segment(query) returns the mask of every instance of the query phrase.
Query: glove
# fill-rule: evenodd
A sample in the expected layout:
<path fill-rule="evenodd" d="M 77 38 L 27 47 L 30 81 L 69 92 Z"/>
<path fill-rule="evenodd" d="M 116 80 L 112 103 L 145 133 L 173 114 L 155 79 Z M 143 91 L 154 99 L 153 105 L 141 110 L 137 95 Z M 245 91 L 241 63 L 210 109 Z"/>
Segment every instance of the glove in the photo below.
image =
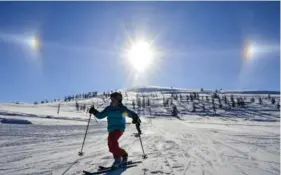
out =
<path fill-rule="evenodd" d="M 95 114 L 96 112 L 96 110 L 94 106 L 95 105 L 91 106 L 90 110 L 89 108 L 89 113 L 91 114 Z"/>
<path fill-rule="evenodd" d="M 142 121 L 138 118 L 140 117 L 134 117 L 132 123 L 135 124 L 140 124 L 141 122 Z"/>
<path fill-rule="evenodd" d="M 138 124 L 140 123 L 136 124 L 136 128 L 138 132 L 135 136 L 135 137 L 139 137 L 142 133 L 140 128 L 140 124 Z"/>

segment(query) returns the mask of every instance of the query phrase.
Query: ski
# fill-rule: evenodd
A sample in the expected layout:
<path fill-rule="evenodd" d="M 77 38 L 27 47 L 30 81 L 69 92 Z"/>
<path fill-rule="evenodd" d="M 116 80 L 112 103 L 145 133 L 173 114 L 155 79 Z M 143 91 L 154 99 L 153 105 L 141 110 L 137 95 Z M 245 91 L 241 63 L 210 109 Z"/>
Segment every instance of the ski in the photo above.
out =
<path fill-rule="evenodd" d="M 132 165 L 140 163 L 142 163 L 142 161 L 128 161 L 128 162 L 121 164 L 120 163 L 120 167 L 129 166 L 127 165 Z M 107 167 L 103 166 L 99 166 L 99 170 L 111 169 L 113 167 L 109 166 Z"/>
<path fill-rule="evenodd" d="M 108 168 L 100 170 L 96 171 L 98 172 L 93 172 L 83 171 L 84 175 L 94 175 L 101 174 L 109 172 L 115 171 L 119 169 L 126 169 L 131 168 L 137 166 L 136 164 L 130 164 L 132 165 L 123 166 L 115 168 Z"/>

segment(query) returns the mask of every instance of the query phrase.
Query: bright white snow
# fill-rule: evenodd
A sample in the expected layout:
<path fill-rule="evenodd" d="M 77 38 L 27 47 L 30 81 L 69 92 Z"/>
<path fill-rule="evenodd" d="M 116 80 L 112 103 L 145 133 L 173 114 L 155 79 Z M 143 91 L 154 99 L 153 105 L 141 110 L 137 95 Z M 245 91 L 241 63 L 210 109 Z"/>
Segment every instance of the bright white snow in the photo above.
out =
<path fill-rule="evenodd" d="M 172 117 L 170 113 L 172 109 L 163 107 L 163 97 L 169 98 L 171 91 L 167 88 L 151 87 L 153 88 L 134 88 L 127 91 L 128 97 L 124 97 L 124 103 L 132 110 L 132 100 L 136 98 L 136 94 L 149 96 L 153 94 L 158 97 L 151 97 L 151 116 L 148 107 L 139 111 L 143 123 L 141 127 L 144 133 L 142 137 L 145 153 L 149 156 L 146 160 L 142 160 L 142 151 L 139 140 L 132 135 L 136 132 L 135 126 L 131 124 L 129 118 L 126 131 L 120 140 L 120 146 L 127 150 L 129 154 L 129 160 L 140 160 L 144 162 L 135 167 L 125 170 L 119 170 L 107 174 L 142 175 L 156 174 L 201 175 L 280 175 L 280 113 L 268 99 L 264 99 L 262 106 L 258 102 L 257 96 L 267 97 L 267 94 L 253 94 L 234 92 L 239 96 L 246 96 L 248 102 L 251 97 L 255 97 L 256 103 L 246 103 L 248 108 L 236 108 L 229 111 L 218 109 L 216 115 L 212 112 L 211 101 L 195 101 L 199 105 L 205 104 L 206 112 L 199 109 L 195 112 L 191 112 L 191 103 L 184 100 L 173 100 L 173 104 L 175 104 L 180 112 L 179 118 Z M 75 101 L 71 102 L 61 102 L 61 110 L 59 116 L 57 112 L 58 102 L 39 105 L 27 104 L 0 104 L 0 118 L 23 119 L 31 121 L 30 125 L 0 124 L 0 174 L 6 175 L 37 174 L 82 174 L 83 170 L 95 171 L 99 165 L 111 165 L 112 157 L 107 148 L 107 139 L 106 120 L 97 120 L 92 119 L 84 148 L 84 156 L 80 157 L 76 154 L 80 151 L 89 115 L 83 112 L 76 112 Z M 91 99 L 77 101 L 85 105 L 97 104 L 100 111 L 109 104 L 109 100 L 99 97 Z M 180 93 L 184 96 L 193 90 L 173 89 L 173 93 Z M 200 90 L 195 90 L 202 96 L 211 96 L 210 91 L 201 93 Z M 272 95 L 278 104 L 280 95 Z"/>

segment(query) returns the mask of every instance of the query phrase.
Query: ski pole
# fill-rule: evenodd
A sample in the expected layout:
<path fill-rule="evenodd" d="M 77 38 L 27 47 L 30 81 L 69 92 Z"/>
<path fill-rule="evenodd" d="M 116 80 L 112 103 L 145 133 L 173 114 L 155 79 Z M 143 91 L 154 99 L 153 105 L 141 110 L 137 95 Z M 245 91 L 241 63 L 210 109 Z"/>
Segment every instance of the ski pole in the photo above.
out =
<path fill-rule="evenodd" d="M 97 124 L 98 122 L 98 121 L 95 116 L 94 118 L 96 122 Z M 87 108 L 87 111 L 86 116 L 89 111 L 89 108 Z"/>
<path fill-rule="evenodd" d="M 147 156 L 144 152 L 143 146 L 142 143 L 141 136 L 139 136 L 140 141 L 143 153 L 143 159 L 146 159 L 147 157 Z"/>
<path fill-rule="evenodd" d="M 137 128 L 139 134 L 138 135 L 141 145 L 143 153 L 143 157 L 142 155 L 143 159 L 146 159 L 147 157 L 147 156 L 144 151 L 143 144 L 142 145 L 141 135 L 140 124 L 138 124 L 140 123 L 136 124 L 136 128 Z"/>
<path fill-rule="evenodd" d="M 91 118 L 91 114 L 90 114 L 87 126 L 84 137 L 81 150 L 78 154 L 79 156 L 83 156 L 84 152 L 83 154 L 83 149 L 86 137 L 89 125 Z"/>

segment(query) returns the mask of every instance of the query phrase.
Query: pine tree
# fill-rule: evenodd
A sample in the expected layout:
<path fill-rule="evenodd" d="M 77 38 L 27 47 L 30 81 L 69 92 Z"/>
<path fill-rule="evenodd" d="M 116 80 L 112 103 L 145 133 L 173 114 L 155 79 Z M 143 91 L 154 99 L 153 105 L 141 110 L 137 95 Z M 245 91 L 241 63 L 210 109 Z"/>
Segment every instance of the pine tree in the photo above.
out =
<path fill-rule="evenodd" d="M 240 99 L 238 97 L 236 98 L 237 104 L 239 107 L 240 105 Z"/>
<path fill-rule="evenodd" d="M 135 111 L 135 100 L 132 101 L 133 108 Z"/>
<path fill-rule="evenodd" d="M 174 104 L 172 111 L 172 116 L 177 117 L 178 115 L 178 111 L 176 106 Z"/>
<path fill-rule="evenodd" d="M 236 107 L 235 100 L 234 102 L 233 100 L 232 105 L 233 108 Z"/>
<path fill-rule="evenodd" d="M 227 105 L 228 105 L 228 110 L 231 110 L 231 106 L 229 102 Z"/>
<path fill-rule="evenodd" d="M 244 107 L 245 107 L 245 103 L 244 99 L 241 99 L 241 106 Z"/>
<path fill-rule="evenodd" d="M 76 102 L 75 107 L 76 105 L 76 111 L 79 111 L 79 105 L 77 101 Z"/>
<path fill-rule="evenodd" d="M 192 108 L 192 112 L 196 112 L 196 106 L 194 102 L 193 101 Z"/>
<path fill-rule="evenodd" d="M 231 95 L 231 99 L 232 107 L 235 107 L 235 103 L 233 95 Z"/>
<path fill-rule="evenodd" d="M 171 97 L 170 102 L 170 106 L 173 105 L 173 99 Z"/>
<path fill-rule="evenodd" d="M 253 102 L 254 104 L 255 100 L 252 96 L 251 101 L 252 104 Z"/>
<path fill-rule="evenodd" d="M 141 106 L 140 99 L 138 97 L 137 101 L 137 105 L 139 109 Z"/>
<path fill-rule="evenodd" d="M 221 103 L 219 103 L 219 108 L 221 109 L 223 107 Z"/>
<path fill-rule="evenodd" d="M 152 115 L 152 111 L 150 106 L 149 108 L 149 113 L 150 117 Z"/>
<path fill-rule="evenodd" d="M 221 100 L 222 99 L 218 98 L 219 104 L 221 104 Z"/>
<path fill-rule="evenodd" d="M 142 107 L 145 108 L 146 104 L 145 103 L 145 98 L 143 97 L 142 103 Z"/>
<path fill-rule="evenodd" d="M 271 100 L 272 105 L 273 104 L 275 104 L 275 99 L 273 97 Z"/>
<path fill-rule="evenodd" d="M 223 97 L 224 104 L 227 104 L 227 98 L 225 94 Z"/>
<path fill-rule="evenodd" d="M 205 104 L 203 102 L 202 110 L 205 112 Z"/>
<path fill-rule="evenodd" d="M 261 97 L 259 97 L 259 104 L 262 105 L 263 103 Z"/>
<path fill-rule="evenodd" d="M 216 107 L 214 103 L 213 104 L 213 110 L 216 114 Z"/>

